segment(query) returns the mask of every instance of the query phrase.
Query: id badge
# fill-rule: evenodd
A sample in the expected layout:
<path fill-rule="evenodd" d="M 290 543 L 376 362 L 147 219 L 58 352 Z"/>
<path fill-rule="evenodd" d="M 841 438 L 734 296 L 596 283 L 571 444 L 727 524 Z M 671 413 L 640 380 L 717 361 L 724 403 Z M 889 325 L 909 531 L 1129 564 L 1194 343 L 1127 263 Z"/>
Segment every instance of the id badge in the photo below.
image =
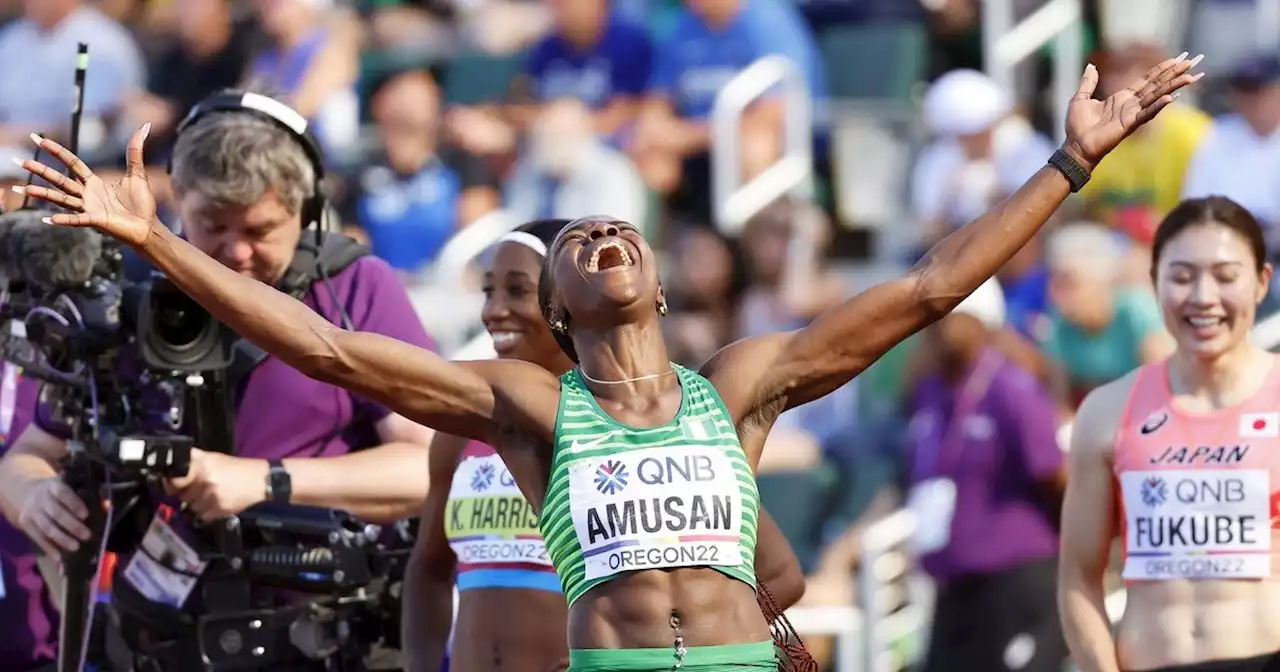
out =
<path fill-rule="evenodd" d="M 907 507 L 916 517 L 916 529 L 912 535 L 908 545 L 918 555 L 927 555 L 943 549 L 949 542 L 956 501 L 956 486 L 952 480 L 938 477 L 926 480 L 912 487 L 908 497 Z"/>
<path fill-rule="evenodd" d="M 139 547 L 124 570 L 123 576 L 136 590 L 149 600 L 180 609 L 194 588 L 207 563 L 200 560 L 198 553 L 189 545 L 163 520 L 157 515 L 153 519 Z"/>

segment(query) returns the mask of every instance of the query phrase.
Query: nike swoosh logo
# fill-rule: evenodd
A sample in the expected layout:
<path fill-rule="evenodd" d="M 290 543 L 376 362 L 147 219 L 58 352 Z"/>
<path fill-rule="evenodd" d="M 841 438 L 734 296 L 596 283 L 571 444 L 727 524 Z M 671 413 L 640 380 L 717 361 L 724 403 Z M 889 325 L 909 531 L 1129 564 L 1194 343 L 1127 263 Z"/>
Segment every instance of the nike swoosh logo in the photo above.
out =
<path fill-rule="evenodd" d="M 572 441 L 571 445 L 565 452 L 572 454 L 600 448 L 604 442 L 613 437 L 618 432 L 614 431 L 610 431 L 590 441 L 584 443 L 580 442 L 576 439 Z"/>

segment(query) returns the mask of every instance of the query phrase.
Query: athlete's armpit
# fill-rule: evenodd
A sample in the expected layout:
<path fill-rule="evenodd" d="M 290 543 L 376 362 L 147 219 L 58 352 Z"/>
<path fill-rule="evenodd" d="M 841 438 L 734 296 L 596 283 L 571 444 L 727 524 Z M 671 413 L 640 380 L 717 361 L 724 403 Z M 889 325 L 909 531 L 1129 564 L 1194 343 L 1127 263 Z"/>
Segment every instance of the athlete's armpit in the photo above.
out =
<path fill-rule="evenodd" d="M 935 309 L 940 303 L 921 299 L 919 275 L 908 275 L 873 287 L 824 314 L 803 329 L 740 340 L 725 347 L 704 364 L 701 372 L 715 384 L 736 422 L 767 410 L 769 424 L 781 412 L 825 396 L 846 384 L 898 343 L 945 313 Z"/>

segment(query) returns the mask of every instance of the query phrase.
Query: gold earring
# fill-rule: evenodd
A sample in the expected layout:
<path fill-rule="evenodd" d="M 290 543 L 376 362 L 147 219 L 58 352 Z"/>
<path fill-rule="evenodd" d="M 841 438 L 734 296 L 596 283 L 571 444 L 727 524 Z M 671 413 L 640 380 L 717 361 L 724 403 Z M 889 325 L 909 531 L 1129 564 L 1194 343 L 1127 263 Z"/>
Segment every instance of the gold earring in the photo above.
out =
<path fill-rule="evenodd" d="M 657 311 L 661 318 L 668 314 L 668 309 L 667 305 L 664 300 L 660 300 L 658 304 Z"/>

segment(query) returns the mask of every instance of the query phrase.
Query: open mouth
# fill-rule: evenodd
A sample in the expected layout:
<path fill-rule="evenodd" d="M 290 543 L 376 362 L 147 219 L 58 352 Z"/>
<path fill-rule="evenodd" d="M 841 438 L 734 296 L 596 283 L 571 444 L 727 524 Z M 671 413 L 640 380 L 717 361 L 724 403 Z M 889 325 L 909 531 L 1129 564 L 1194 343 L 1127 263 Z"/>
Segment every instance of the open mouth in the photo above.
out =
<path fill-rule="evenodd" d="M 630 266 L 634 264 L 631 254 L 620 241 L 608 240 L 598 245 L 592 252 L 586 264 L 586 272 L 595 273 L 614 268 Z"/>

